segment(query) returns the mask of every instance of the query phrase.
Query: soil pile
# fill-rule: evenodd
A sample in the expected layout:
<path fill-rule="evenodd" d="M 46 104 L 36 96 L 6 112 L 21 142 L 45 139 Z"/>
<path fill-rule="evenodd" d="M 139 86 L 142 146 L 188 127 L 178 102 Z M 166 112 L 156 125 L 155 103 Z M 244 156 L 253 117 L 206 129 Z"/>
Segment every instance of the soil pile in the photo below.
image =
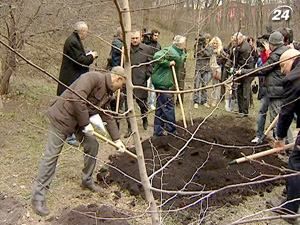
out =
<path fill-rule="evenodd" d="M 56 221 L 51 224 L 56 225 L 129 225 L 129 223 L 125 219 L 129 216 L 122 213 L 116 211 L 112 208 L 108 206 L 103 205 L 99 207 L 99 206 L 95 204 L 91 204 L 87 206 L 79 206 L 71 210 L 65 210 L 62 214 Z"/>
<path fill-rule="evenodd" d="M 229 162 L 244 155 L 249 155 L 253 153 L 265 150 L 270 148 L 254 148 L 254 146 L 250 146 L 250 141 L 255 135 L 255 131 L 251 127 L 253 126 L 248 118 L 234 118 L 229 116 L 221 117 L 213 117 L 201 125 L 199 130 L 196 133 L 193 140 L 185 147 L 186 141 L 190 139 L 191 135 L 184 131 L 178 131 L 177 138 L 171 135 L 157 138 L 151 138 L 143 142 L 143 146 L 147 170 L 149 175 L 160 168 L 168 161 L 177 154 L 180 149 L 184 147 L 183 152 L 161 173 L 156 174 L 151 181 L 153 186 L 160 189 L 171 190 L 202 190 L 206 191 L 218 189 L 228 185 L 243 183 L 247 182 L 262 175 L 273 175 L 281 173 L 279 168 L 286 165 L 275 155 L 268 156 L 259 160 L 265 164 L 253 162 L 228 166 Z M 273 186 L 283 181 L 278 181 L 270 183 L 265 183 L 242 187 L 226 189 L 209 197 L 209 205 L 223 205 L 226 203 L 237 205 L 247 196 L 271 190 Z M 98 173 L 97 178 L 100 183 L 116 183 L 120 185 L 122 189 L 127 189 L 133 195 L 143 195 L 143 190 L 141 185 L 126 177 L 119 172 L 113 169 L 107 171 Z M 139 180 L 139 173 L 137 161 L 129 156 L 125 154 L 110 156 L 111 164 L 133 177 Z M 178 195 L 173 197 L 165 206 L 171 206 L 180 207 L 190 203 L 200 198 L 200 196 L 195 197 Z M 237 146 L 248 146 L 250 147 L 241 149 L 233 147 L 218 146 L 206 143 L 197 139 L 219 144 Z M 162 194 L 158 192 L 154 192 L 155 198 L 167 200 L 174 195 Z M 192 127 L 188 127 L 190 132 L 194 132 L 203 120 L 198 120 Z M 278 168 L 271 167 L 266 164 L 270 164 Z"/>

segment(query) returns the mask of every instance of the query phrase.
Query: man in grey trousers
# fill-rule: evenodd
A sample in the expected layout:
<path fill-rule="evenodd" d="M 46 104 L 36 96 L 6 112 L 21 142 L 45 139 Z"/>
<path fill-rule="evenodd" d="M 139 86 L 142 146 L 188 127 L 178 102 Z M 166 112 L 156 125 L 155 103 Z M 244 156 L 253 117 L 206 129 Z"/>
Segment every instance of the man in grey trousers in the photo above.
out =
<path fill-rule="evenodd" d="M 67 89 L 51 106 L 48 111 L 48 115 L 50 120 L 50 125 L 47 144 L 45 149 L 44 156 L 41 162 L 38 175 L 34 183 L 32 195 L 32 207 L 36 214 L 43 216 L 49 215 L 49 211 L 46 205 L 46 201 L 45 197 L 47 192 L 54 177 L 57 161 L 67 136 L 74 132 L 84 148 L 84 165 L 82 179 L 82 187 L 98 193 L 101 189 L 93 183 L 92 175 L 96 164 L 96 157 L 98 153 L 99 144 L 93 135 L 94 131 L 92 124 L 96 126 L 101 126 L 101 116 L 107 124 L 106 128 L 112 139 L 117 145 L 119 151 L 123 152 L 125 147 L 121 140 L 118 128 L 115 119 L 109 115 L 99 111 Z M 110 73 L 88 72 L 84 74 L 73 83 L 70 88 L 92 103 L 100 108 L 107 109 L 113 93 L 124 85 L 126 81 L 123 68 L 119 66 L 113 68 Z"/>

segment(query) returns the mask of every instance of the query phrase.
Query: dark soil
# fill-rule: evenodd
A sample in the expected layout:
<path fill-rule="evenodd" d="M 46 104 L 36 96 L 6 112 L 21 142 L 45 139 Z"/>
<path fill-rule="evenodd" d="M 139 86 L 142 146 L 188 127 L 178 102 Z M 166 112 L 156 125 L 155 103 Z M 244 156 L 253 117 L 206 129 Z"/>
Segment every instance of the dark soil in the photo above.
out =
<path fill-rule="evenodd" d="M 3 225 L 16 225 L 20 218 L 24 215 L 25 211 L 25 210 L 21 203 L 12 197 L 9 197 L 2 193 L 0 193 L 0 224 Z"/>
<path fill-rule="evenodd" d="M 253 178 L 263 175 L 270 175 L 279 174 L 281 170 L 272 168 L 269 166 L 253 162 L 243 163 L 229 166 L 228 163 L 234 159 L 247 155 L 260 151 L 265 150 L 270 148 L 255 148 L 251 147 L 247 149 L 229 148 L 214 146 L 193 139 L 184 150 L 182 154 L 165 169 L 163 174 L 157 174 L 152 181 L 153 187 L 169 190 L 181 190 L 185 185 L 185 190 L 215 190 L 228 185 L 248 182 Z M 221 118 L 215 117 L 211 118 L 203 124 L 194 137 L 215 143 L 240 146 L 245 145 L 250 146 L 250 141 L 255 135 L 255 131 L 251 128 L 253 123 L 247 118 L 237 118 L 226 116 Z M 191 135 L 179 130 L 178 137 L 170 136 L 165 136 L 160 138 L 150 139 L 143 142 L 143 146 L 148 174 L 152 174 L 153 171 L 158 169 L 172 157 L 184 146 L 185 142 L 182 138 L 187 140 Z M 250 186 L 228 189 L 209 197 L 209 205 L 223 205 L 227 203 L 236 205 L 243 201 L 247 196 L 272 190 L 273 186 L 283 181 L 275 181 L 277 182 L 257 184 Z M 133 195 L 143 195 L 143 190 L 141 185 L 129 179 L 114 169 L 110 169 L 105 173 L 99 172 L 97 176 L 98 181 L 103 184 L 118 183 L 122 189 L 127 189 Z M 133 177 L 140 180 L 137 161 L 129 156 L 124 154 L 111 156 L 111 164 Z M 200 198 L 193 198 L 178 196 L 171 201 L 165 206 L 181 207 Z M 271 155 L 260 160 L 278 167 L 287 166 L 275 155 Z M 193 132 L 202 120 L 200 120 L 191 127 L 189 127 L 189 131 Z M 163 194 L 161 198 L 168 199 L 173 195 Z M 162 194 L 154 192 L 155 198 L 160 199 Z M 192 179 L 188 184 L 186 183 Z"/>
<path fill-rule="evenodd" d="M 99 206 L 95 204 L 90 204 L 92 205 L 84 206 L 79 206 L 71 210 L 70 209 L 66 209 L 58 219 L 51 224 L 56 225 L 129 225 L 129 223 L 125 220 L 129 216 L 119 212 L 108 206 L 103 205 L 99 207 Z"/>

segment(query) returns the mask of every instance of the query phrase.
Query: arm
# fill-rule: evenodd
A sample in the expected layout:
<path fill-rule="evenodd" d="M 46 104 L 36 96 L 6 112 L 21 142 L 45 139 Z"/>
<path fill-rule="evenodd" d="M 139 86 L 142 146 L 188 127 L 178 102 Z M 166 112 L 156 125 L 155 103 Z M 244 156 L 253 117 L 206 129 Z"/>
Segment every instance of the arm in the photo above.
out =
<path fill-rule="evenodd" d="M 73 59 L 77 62 L 84 65 L 89 65 L 93 63 L 93 56 L 91 55 L 86 56 L 85 52 L 83 51 L 77 42 L 72 42 L 69 47 L 69 48 L 70 57 Z"/>

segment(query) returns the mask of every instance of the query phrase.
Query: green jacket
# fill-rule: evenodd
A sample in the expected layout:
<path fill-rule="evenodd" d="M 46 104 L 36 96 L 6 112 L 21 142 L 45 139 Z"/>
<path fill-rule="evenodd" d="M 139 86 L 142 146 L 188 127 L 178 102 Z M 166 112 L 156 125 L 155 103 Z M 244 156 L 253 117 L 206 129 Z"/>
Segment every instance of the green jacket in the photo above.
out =
<path fill-rule="evenodd" d="M 156 89 L 169 90 L 173 88 L 174 86 L 174 81 L 173 76 L 172 69 L 169 65 L 171 61 L 175 61 L 175 69 L 177 77 L 178 80 L 178 76 L 181 69 L 184 65 L 184 61 L 186 57 L 186 55 L 183 50 L 178 48 L 174 45 L 167 47 L 155 53 L 153 60 L 159 60 L 155 63 L 151 78 L 153 84 L 155 88 Z"/>

